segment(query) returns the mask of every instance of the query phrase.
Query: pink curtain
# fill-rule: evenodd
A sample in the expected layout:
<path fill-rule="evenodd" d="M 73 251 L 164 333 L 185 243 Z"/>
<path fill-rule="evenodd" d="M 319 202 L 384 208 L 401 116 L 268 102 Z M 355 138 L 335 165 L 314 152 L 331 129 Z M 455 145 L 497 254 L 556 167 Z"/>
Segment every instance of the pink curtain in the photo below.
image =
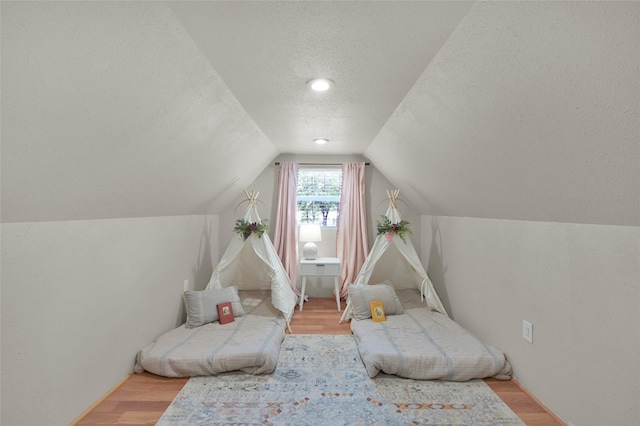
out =
<path fill-rule="evenodd" d="M 296 294 L 300 296 L 300 292 L 297 287 L 297 280 L 298 250 L 296 236 L 297 184 L 298 164 L 294 162 L 281 162 L 280 167 L 279 180 L 278 201 L 274 235 L 274 245 L 278 255 L 282 262 L 284 267 L 290 278 L 292 287 Z"/>
<path fill-rule="evenodd" d="M 368 254 L 368 239 L 365 196 L 365 163 L 345 163 L 342 168 L 343 179 L 336 239 L 336 249 L 338 258 L 342 261 L 341 280 L 341 297 L 347 297 L 347 291 L 346 284 L 354 282 Z"/>

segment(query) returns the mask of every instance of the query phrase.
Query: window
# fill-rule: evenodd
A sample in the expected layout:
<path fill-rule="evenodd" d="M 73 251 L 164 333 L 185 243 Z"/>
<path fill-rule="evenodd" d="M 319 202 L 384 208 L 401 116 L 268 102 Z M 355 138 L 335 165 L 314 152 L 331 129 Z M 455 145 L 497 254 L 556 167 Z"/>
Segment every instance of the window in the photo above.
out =
<path fill-rule="evenodd" d="M 326 227 L 336 227 L 339 211 L 342 177 L 342 172 L 341 168 L 332 167 L 330 168 L 316 168 L 302 168 L 298 170 L 297 193 L 297 212 L 296 216 L 298 224 L 308 223 L 319 224 Z"/>

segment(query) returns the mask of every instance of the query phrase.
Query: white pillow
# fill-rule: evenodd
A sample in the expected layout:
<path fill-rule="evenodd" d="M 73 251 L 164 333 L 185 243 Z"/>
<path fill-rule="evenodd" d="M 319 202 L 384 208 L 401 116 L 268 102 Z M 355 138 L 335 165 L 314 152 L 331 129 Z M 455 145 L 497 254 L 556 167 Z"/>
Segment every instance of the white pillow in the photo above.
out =
<path fill-rule="evenodd" d="M 217 289 L 198 291 L 185 291 L 183 297 L 187 314 L 186 328 L 193 328 L 219 320 L 217 305 L 226 302 L 232 302 L 232 307 L 234 316 L 244 316 L 245 312 L 240 301 L 236 287 L 227 287 L 223 289 Z"/>
<path fill-rule="evenodd" d="M 375 284 L 371 285 L 350 285 L 348 288 L 349 299 L 353 310 L 353 317 L 357 320 L 371 318 L 370 301 L 382 301 L 385 315 L 395 315 L 404 313 L 404 308 L 396 294 L 393 286 L 386 284 Z"/>

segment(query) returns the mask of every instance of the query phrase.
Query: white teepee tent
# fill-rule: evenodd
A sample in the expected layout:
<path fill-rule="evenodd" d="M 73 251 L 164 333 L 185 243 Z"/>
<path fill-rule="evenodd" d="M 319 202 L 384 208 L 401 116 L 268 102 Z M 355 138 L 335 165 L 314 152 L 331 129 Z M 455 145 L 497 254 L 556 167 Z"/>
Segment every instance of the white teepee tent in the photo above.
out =
<path fill-rule="evenodd" d="M 220 261 L 214 270 L 206 288 L 211 289 L 235 286 L 240 290 L 262 290 L 271 289 L 272 305 L 282 312 L 289 326 L 298 297 L 293 292 L 290 280 L 267 233 L 261 233 L 251 232 L 246 240 L 242 234 L 236 233 L 231 240 Z M 243 219 L 250 224 L 258 224 L 262 223 L 257 211 L 256 200 L 258 195 L 255 191 L 249 192 L 245 190 L 247 196 L 248 208 Z"/>
<path fill-rule="evenodd" d="M 371 284 L 373 275 L 375 282 L 380 282 L 389 278 L 395 288 L 415 288 L 420 290 L 422 299 L 426 301 L 427 305 L 441 313 L 448 315 L 420 260 L 410 239 L 401 237 L 394 233 L 385 233 L 377 236 L 373 246 L 360 271 L 354 284 Z M 402 222 L 397 207 L 398 190 L 387 191 L 390 202 L 386 215 L 392 225 Z M 350 319 L 352 315 L 349 301 L 340 322 Z M 403 269 L 404 276 L 408 279 L 397 280 L 393 278 L 399 275 L 398 269 Z"/>

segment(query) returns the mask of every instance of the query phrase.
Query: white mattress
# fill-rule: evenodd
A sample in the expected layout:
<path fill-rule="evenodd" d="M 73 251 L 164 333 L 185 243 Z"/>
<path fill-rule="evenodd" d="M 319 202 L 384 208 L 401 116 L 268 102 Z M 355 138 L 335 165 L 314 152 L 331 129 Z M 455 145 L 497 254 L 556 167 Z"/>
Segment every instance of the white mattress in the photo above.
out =
<path fill-rule="evenodd" d="M 404 314 L 387 316 L 385 322 L 375 322 L 370 319 L 351 321 L 351 329 L 357 341 L 361 358 L 370 377 L 375 377 L 379 372 L 415 379 L 437 379 L 455 381 L 465 381 L 476 378 L 494 377 L 500 379 L 510 379 L 512 368 L 501 351 L 483 342 L 445 315 L 427 308 L 424 302 L 416 302 L 415 298 L 406 299 L 407 294 L 402 291 L 397 293 L 406 309 Z"/>
<path fill-rule="evenodd" d="M 154 374 L 169 377 L 185 377 L 217 374 L 237 370 L 253 374 L 271 373 L 276 367 L 281 344 L 284 339 L 286 322 L 281 313 L 270 304 L 270 291 L 241 291 L 239 295 L 247 316 L 235 317 L 234 322 L 222 325 L 216 322 L 188 329 L 183 325 L 160 336 L 144 347 L 137 355 L 134 371 L 139 373 L 146 370 Z"/>

